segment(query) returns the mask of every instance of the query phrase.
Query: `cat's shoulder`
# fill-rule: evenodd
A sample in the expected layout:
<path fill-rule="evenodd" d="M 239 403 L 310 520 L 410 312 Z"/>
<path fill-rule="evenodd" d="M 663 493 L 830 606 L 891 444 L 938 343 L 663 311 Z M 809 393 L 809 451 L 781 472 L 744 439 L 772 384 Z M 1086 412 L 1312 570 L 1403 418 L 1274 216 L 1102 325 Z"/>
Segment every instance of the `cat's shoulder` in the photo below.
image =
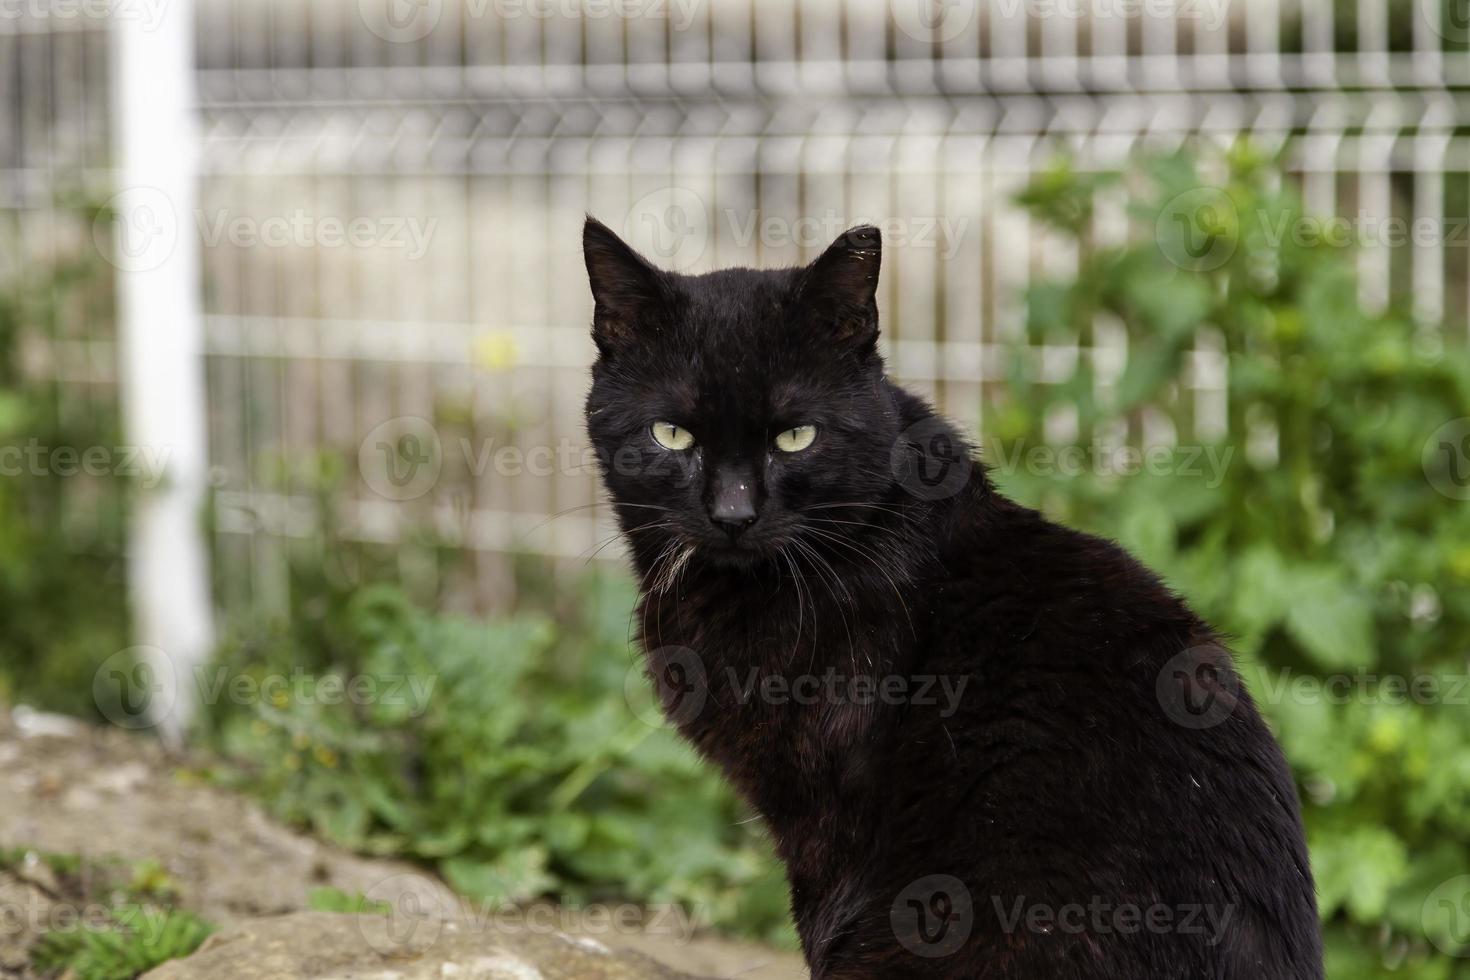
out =
<path fill-rule="evenodd" d="M 1200 635 L 1209 631 L 1184 602 L 1152 571 L 1116 542 L 1054 522 L 1038 512 L 993 493 L 967 513 L 963 524 L 950 539 L 943 556 L 944 600 L 951 613 L 975 618 L 976 627 L 990 627 L 986 633 L 1018 636 L 1053 634 L 1101 642 L 1120 636 L 1136 636 L 1159 630 Z"/>

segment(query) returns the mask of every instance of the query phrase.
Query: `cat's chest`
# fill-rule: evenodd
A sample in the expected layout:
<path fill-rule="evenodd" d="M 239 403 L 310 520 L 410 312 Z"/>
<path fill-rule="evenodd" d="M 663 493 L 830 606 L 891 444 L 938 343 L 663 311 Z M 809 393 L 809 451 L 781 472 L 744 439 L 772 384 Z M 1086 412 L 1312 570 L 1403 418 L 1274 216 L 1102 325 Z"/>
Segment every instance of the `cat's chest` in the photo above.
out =
<path fill-rule="evenodd" d="M 668 716 L 697 747 L 757 798 L 844 795 L 861 792 L 873 776 L 872 758 L 885 723 L 914 691 L 910 671 L 916 639 L 904 614 L 880 603 L 838 602 L 777 593 L 759 596 L 703 595 L 647 603 L 642 613 L 643 636 L 651 673 Z"/>

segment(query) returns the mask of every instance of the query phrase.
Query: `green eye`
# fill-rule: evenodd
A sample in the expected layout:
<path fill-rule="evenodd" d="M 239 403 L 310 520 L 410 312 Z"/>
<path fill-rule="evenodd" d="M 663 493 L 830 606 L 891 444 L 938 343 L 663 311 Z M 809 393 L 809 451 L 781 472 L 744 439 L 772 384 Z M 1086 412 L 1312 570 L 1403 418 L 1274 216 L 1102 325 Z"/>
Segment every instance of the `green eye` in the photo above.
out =
<path fill-rule="evenodd" d="M 809 447 L 814 441 L 816 434 L 816 427 L 812 425 L 803 425 L 781 432 L 775 437 L 775 445 L 780 451 L 793 453 L 801 451 Z"/>
<path fill-rule="evenodd" d="M 655 422 L 651 429 L 652 436 L 657 443 L 664 448 L 673 451 L 685 451 L 691 449 L 695 443 L 693 435 L 687 430 L 666 422 Z"/>

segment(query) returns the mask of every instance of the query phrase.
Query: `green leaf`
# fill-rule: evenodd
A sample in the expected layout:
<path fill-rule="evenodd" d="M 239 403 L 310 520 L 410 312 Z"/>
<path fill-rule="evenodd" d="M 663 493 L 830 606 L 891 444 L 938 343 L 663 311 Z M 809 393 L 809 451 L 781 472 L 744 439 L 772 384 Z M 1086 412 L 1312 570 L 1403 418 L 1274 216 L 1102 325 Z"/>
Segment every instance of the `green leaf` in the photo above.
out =
<path fill-rule="evenodd" d="M 1208 318 L 1213 304 L 1213 298 L 1206 281 L 1198 277 L 1177 273 L 1170 275 L 1151 274 L 1131 276 L 1124 282 L 1127 301 L 1133 305 L 1142 324 L 1150 334 L 1176 345 L 1187 341 Z"/>
<path fill-rule="evenodd" d="M 1120 541 L 1144 562 L 1155 565 L 1162 565 L 1173 555 L 1176 541 L 1176 527 L 1170 515 L 1162 509 L 1154 507 L 1142 507 L 1129 511 L 1122 523 L 1120 530 Z"/>
<path fill-rule="evenodd" d="M 528 847 L 506 854 L 493 863 L 469 858 L 450 858 L 440 863 L 440 868 L 446 879 L 456 890 L 468 896 L 488 902 L 509 904 L 521 902 L 541 896 L 555 885 L 555 880 L 547 871 L 548 852 L 542 847 Z"/>
<path fill-rule="evenodd" d="M 1320 569 L 1307 572 L 1294 572 L 1288 584 L 1290 603 L 1286 616 L 1287 631 L 1321 666 L 1333 669 L 1347 668 L 1372 663 L 1375 655 L 1371 603 L 1346 583 L 1343 574 L 1333 569 Z"/>
<path fill-rule="evenodd" d="M 1143 402 L 1159 395 L 1161 389 L 1175 378 L 1178 369 L 1179 357 L 1178 351 L 1170 347 L 1153 345 L 1132 351 L 1116 388 L 1116 408 L 1121 411 L 1131 409 Z"/>

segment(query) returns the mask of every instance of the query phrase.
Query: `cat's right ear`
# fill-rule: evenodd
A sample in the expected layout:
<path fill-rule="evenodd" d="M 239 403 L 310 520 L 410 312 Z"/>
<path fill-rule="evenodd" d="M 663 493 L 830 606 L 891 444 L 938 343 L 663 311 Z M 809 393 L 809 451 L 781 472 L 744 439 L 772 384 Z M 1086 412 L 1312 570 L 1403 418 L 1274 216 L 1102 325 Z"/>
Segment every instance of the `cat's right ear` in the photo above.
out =
<path fill-rule="evenodd" d="M 867 353 L 874 349 L 878 334 L 878 312 L 876 297 L 882 250 L 881 233 L 877 227 L 866 225 L 852 228 L 841 234 L 804 272 L 800 287 L 800 301 L 814 327 L 822 331 L 841 348 Z"/>
<path fill-rule="evenodd" d="M 641 322 L 645 323 L 655 315 L 662 301 L 664 289 L 661 274 L 611 230 L 589 215 L 584 223 L 583 240 L 584 258 L 595 305 L 593 325 L 593 338 L 602 354 L 606 354 L 634 339 Z"/>

